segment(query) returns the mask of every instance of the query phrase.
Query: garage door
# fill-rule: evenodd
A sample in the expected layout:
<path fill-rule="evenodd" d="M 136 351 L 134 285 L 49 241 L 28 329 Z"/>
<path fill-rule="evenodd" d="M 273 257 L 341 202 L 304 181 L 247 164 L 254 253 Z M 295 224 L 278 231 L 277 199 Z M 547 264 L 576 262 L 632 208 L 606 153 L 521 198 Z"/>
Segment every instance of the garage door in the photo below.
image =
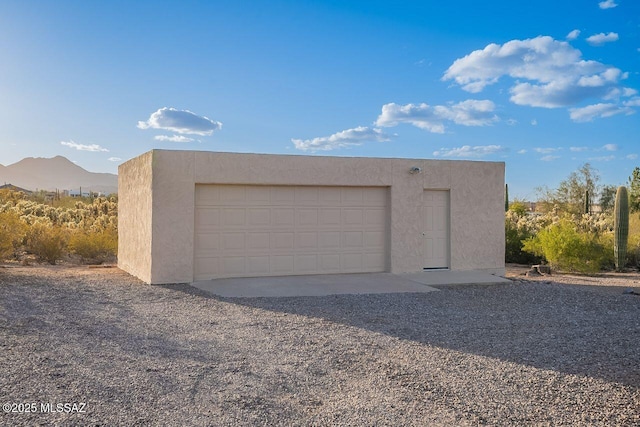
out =
<path fill-rule="evenodd" d="M 215 278 L 338 273 L 379 272 L 387 270 L 388 191 L 386 187 L 327 187 L 291 186 L 200 185 L 196 185 L 194 276 L 196 280 Z"/>

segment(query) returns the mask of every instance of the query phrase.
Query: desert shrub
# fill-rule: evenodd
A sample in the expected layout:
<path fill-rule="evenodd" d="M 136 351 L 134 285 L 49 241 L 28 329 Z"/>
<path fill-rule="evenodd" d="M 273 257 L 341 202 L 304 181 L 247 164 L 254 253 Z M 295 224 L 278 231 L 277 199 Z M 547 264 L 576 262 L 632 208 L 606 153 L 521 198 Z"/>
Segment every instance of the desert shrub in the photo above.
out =
<path fill-rule="evenodd" d="M 0 192 L 0 212 L 12 211 L 18 214 L 24 223 L 30 226 L 37 223 L 41 223 L 53 226 L 60 226 L 72 229 L 83 228 L 90 228 L 94 231 L 99 231 L 113 226 L 117 227 L 117 197 L 98 197 L 92 200 L 88 199 L 79 200 L 69 197 L 51 201 L 52 206 L 39 201 L 27 198 L 24 194 L 10 191 Z"/>
<path fill-rule="evenodd" d="M 606 270 L 615 270 L 614 245 L 614 232 L 608 232 L 610 233 L 603 234 L 599 236 L 598 241 L 602 248 L 601 269 Z"/>
<path fill-rule="evenodd" d="M 527 239 L 533 237 L 534 233 L 533 231 L 534 227 L 528 223 L 526 217 L 527 213 L 524 211 L 521 212 L 511 208 L 515 204 L 511 204 L 510 209 L 505 216 L 505 262 L 510 263 L 528 264 L 540 262 L 540 257 L 531 253 L 523 251 L 523 242 Z"/>
<path fill-rule="evenodd" d="M 528 252 L 523 250 L 524 241 L 534 236 L 526 231 L 520 230 L 513 228 L 507 223 L 505 225 L 505 262 L 509 263 L 526 264 L 538 264 L 541 260 L 541 256 Z"/>
<path fill-rule="evenodd" d="M 68 231 L 60 227 L 46 225 L 39 223 L 34 223 L 28 230 L 26 236 L 26 245 L 27 251 L 35 255 L 41 261 L 45 261 L 53 265 L 58 260 L 62 258 L 65 253 L 68 239 Z"/>
<path fill-rule="evenodd" d="M 71 235 L 68 246 L 71 252 L 80 256 L 83 262 L 100 263 L 117 254 L 117 230 L 112 227 L 108 227 L 100 231 L 77 230 Z"/>
<path fill-rule="evenodd" d="M 611 214 L 601 213 L 589 213 L 591 214 L 572 215 L 568 217 L 577 227 L 578 231 L 587 233 L 591 233 L 598 236 L 604 233 L 607 233 L 613 231 L 613 217 Z"/>
<path fill-rule="evenodd" d="M 588 273 L 593 273 L 600 270 L 606 256 L 604 247 L 598 235 L 594 233 L 580 231 L 574 223 L 567 219 L 563 219 L 538 232 L 535 236 L 524 241 L 523 250 L 545 258 L 553 268 L 565 271 Z"/>
<path fill-rule="evenodd" d="M 83 261 L 99 262 L 117 253 L 117 197 L 76 198 L 66 197 L 47 201 L 43 194 L 27 196 L 23 193 L 9 190 L 0 190 L 0 258 L 4 258 L 16 252 L 22 245 L 29 252 L 36 255 L 38 259 L 52 263 L 66 255 L 67 247 L 81 257 Z"/>
<path fill-rule="evenodd" d="M 18 248 L 22 245 L 26 230 L 26 226 L 20 219 L 19 215 L 12 211 L 0 212 L 0 259 L 6 259 L 12 256 Z"/>
<path fill-rule="evenodd" d="M 515 201 L 509 204 L 509 211 L 513 211 L 518 217 L 523 217 L 527 215 L 528 209 L 527 205 L 523 202 L 518 200 Z"/>

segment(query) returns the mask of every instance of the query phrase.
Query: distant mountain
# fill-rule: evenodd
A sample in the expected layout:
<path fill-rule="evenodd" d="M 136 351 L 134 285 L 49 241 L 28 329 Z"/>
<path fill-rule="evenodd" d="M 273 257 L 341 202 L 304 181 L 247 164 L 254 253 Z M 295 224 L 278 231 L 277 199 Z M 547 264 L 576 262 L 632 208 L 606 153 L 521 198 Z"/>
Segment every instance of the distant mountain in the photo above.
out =
<path fill-rule="evenodd" d="M 63 156 L 58 156 L 51 158 L 37 158 L 29 157 L 7 166 L 0 165 L 0 184 L 12 184 L 30 190 L 77 190 L 82 187 L 83 192 L 89 190 L 108 194 L 117 192 L 117 175 L 108 173 L 96 173 L 90 172 L 75 164 Z"/>

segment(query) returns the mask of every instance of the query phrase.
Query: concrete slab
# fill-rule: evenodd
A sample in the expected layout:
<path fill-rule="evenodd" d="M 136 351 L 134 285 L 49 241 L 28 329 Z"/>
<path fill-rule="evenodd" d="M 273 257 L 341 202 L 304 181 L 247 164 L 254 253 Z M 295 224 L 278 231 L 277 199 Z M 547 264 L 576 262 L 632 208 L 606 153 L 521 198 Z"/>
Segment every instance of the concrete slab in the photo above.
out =
<path fill-rule="evenodd" d="M 475 283 L 507 283 L 511 281 L 487 273 L 474 272 L 426 271 L 424 272 L 397 275 L 389 273 L 346 274 L 243 278 L 219 279 L 193 282 L 191 285 L 197 288 L 216 295 L 226 297 L 280 297 L 303 296 L 322 296 L 340 294 L 365 294 L 427 292 L 438 291 L 432 285 L 464 284 Z"/>
<path fill-rule="evenodd" d="M 433 286 L 461 285 L 478 284 L 490 284 L 511 283 L 511 280 L 485 272 L 472 270 L 466 271 L 434 270 L 426 270 L 421 272 L 400 274 L 397 276 L 423 284 Z"/>

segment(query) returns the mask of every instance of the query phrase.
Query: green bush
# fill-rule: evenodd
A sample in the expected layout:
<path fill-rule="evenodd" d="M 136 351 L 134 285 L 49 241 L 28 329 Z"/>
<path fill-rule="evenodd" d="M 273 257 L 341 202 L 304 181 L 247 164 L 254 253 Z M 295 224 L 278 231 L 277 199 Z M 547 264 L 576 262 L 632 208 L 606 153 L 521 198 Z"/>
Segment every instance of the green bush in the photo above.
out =
<path fill-rule="evenodd" d="M 55 264 L 57 260 L 61 259 L 65 253 L 68 239 L 68 231 L 59 227 L 39 223 L 31 225 L 26 236 L 26 247 L 27 251 L 35 255 L 39 261 L 45 261 L 53 265 Z"/>
<path fill-rule="evenodd" d="M 108 228 L 97 232 L 91 232 L 83 230 L 78 230 L 71 235 L 68 246 L 71 252 L 80 256 L 83 262 L 95 263 L 99 263 L 103 262 L 110 257 L 116 256 L 117 252 L 117 230 L 114 228 Z"/>
<path fill-rule="evenodd" d="M 535 235 L 536 230 L 539 228 L 538 219 L 527 212 L 526 204 L 516 201 L 511 203 L 509 209 L 505 214 L 505 262 L 509 263 L 530 264 L 539 263 L 541 258 L 533 254 L 523 251 L 523 241 Z"/>
<path fill-rule="evenodd" d="M 606 260 L 604 248 L 597 234 L 580 232 L 571 221 L 564 219 L 538 232 L 535 236 L 524 241 L 523 250 L 545 258 L 553 268 L 565 271 L 587 273 L 593 273 L 599 271 Z"/>
<path fill-rule="evenodd" d="M 615 270 L 614 245 L 614 236 L 612 232 L 610 232 L 600 236 L 598 241 L 602 247 L 601 270 Z M 631 251 L 631 247 L 629 246 L 629 251 Z"/>
<path fill-rule="evenodd" d="M 523 251 L 523 242 L 534 236 L 531 232 L 525 228 L 519 228 L 507 219 L 505 222 L 505 262 L 509 263 L 528 264 L 535 264 L 540 262 L 541 257 L 531 253 Z"/>
<path fill-rule="evenodd" d="M 20 219 L 19 214 L 9 211 L 7 212 L 0 212 L 0 260 L 10 258 L 23 242 L 26 231 L 26 226 Z"/>

